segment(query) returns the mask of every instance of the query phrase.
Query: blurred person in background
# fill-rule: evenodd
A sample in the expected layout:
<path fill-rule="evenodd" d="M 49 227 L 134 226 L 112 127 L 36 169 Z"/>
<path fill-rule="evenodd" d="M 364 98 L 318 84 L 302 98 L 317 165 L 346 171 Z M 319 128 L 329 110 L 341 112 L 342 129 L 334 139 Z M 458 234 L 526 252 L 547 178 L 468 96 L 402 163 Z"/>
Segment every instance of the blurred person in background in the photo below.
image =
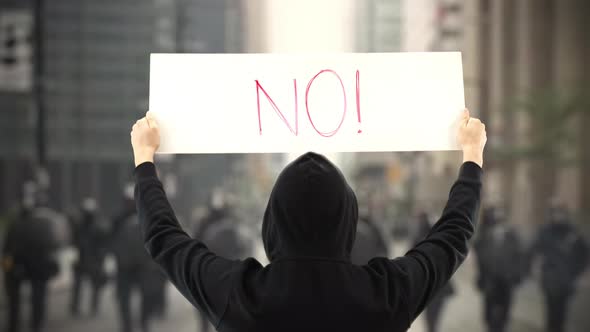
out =
<path fill-rule="evenodd" d="M 428 332 L 435 332 L 439 331 L 440 319 L 445 303 L 455 292 L 453 284 L 450 279 L 446 286 L 443 287 L 427 306 L 425 310 L 425 317 Z M 428 212 L 422 211 L 416 215 L 416 222 L 417 229 L 413 241 L 413 246 L 417 246 L 419 243 L 427 238 L 430 232 L 432 225 Z"/>
<path fill-rule="evenodd" d="M 2 268 L 4 275 L 5 288 L 8 299 L 8 318 L 6 331 L 15 332 L 20 330 L 21 291 L 24 282 L 29 282 L 31 291 L 31 307 L 30 327 L 33 332 L 42 331 L 46 322 L 47 292 L 48 282 L 59 273 L 59 266 L 56 255 L 58 249 L 62 244 L 57 224 L 62 222 L 59 215 L 47 207 L 44 200 L 45 196 L 37 182 L 29 181 L 24 184 L 22 207 L 18 216 L 8 227 L 2 253 Z"/>
<path fill-rule="evenodd" d="M 483 211 L 480 231 L 474 245 L 478 268 L 476 284 L 483 296 L 484 320 L 489 332 L 505 332 L 509 323 L 514 291 L 526 274 L 526 254 L 521 240 L 515 229 L 507 223 L 504 208 L 496 207 L 490 207 Z"/>
<path fill-rule="evenodd" d="M 193 233 L 194 237 L 199 237 L 211 226 L 217 223 L 221 220 L 232 217 L 230 207 L 227 201 L 227 198 L 223 191 L 219 188 L 214 188 L 209 197 L 207 206 L 202 209 L 195 209 L 194 217 L 197 218 Z"/>
<path fill-rule="evenodd" d="M 440 219 L 433 227 L 428 237 L 402 257 L 391 259 L 382 257 L 372 259 L 364 266 L 351 264 L 350 257 L 355 237 L 358 218 L 358 207 L 355 194 L 338 168 L 323 156 L 312 152 L 304 154 L 284 168 L 276 180 L 265 211 L 262 230 L 264 247 L 270 263 L 264 267 L 255 259 L 231 260 L 214 253 L 201 240 L 190 237 L 182 228 L 167 198 L 156 171 L 154 156 L 160 144 L 159 126 L 150 112 L 134 124 L 131 134 L 135 165 L 135 197 L 145 246 L 151 257 L 162 267 L 177 289 L 221 331 L 407 331 L 415 319 L 445 285 L 464 260 L 468 252 L 468 241 L 473 235 L 479 207 L 482 182 L 483 151 L 487 138 L 484 125 L 465 110 L 457 124 L 458 142 L 463 151 L 463 163 Z"/>
<path fill-rule="evenodd" d="M 104 266 L 108 248 L 108 226 L 105 221 L 99 213 L 97 203 L 94 198 L 89 197 L 83 200 L 79 215 L 72 217 L 72 228 L 73 243 L 78 252 L 78 259 L 73 265 L 73 279 L 70 309 L 72 316 L 78 316 L 80 311 L 80 293 L 83 281 L 89 282 L 92 292 L 90 305 L 92 316 L 98 315 L 100 300 L 100 293 L 108 278 Z"/>
<path fill-rule="evenodd" d="M 254 239 L 249 232 L 247 228 L 240 224 L 235 215 L 234 208 L 225 193 L 219 189 L 215 189 L 212 193 L 207 213 L 199 224 L 194 234 L 195 238 L 203 239 L 210 250 L 228 259 L 235 260 L 244 259 L 254 254 Z M 201 323 L 201 327 L 197 331 L 204 332 L 212 330 L 213 326 L 209 322 L 206 316 L 197 311 L 197 315 Z"/>
<path fill-rule="evenodd" d="M 576 282 L 588 265 L 588 244 L 574 226 L 567 208 L 558 202 L 552 202 L 547 212 L 547 220 L 538 233 L 532 247 L 531 256 L 533 260 L 537 258 L 541 260 L 540 273 L 541 287 L 545 297 L 546 315 L 546 332 L 563 332 L 567 316 L 568 304 L 576 288 Z"/>
<path fill-rule="evenodd" d="M 385 232 L 379 229 L 372 217 L 366 204 L 360 206 L 355 240 L 351 254 L 351 260 L 353 264 L 362 265 L 367 264 L 369 260 L 375 257 L 389 257 L 389 250 L 388 245 L 384 237 Z"/>
<path fill-rule="evenodd" d="M 116 282 L 117 302 L 119 311 L 121 332 L 130 332 L 134 330 L 131 302 L 132 293 L 137 291 L 141 297 L 139 313 L 140 328 L 144 332 L 150 331 L 150 324 L 157 311 L 160 290 L 164 277 L 160 270 L 151 260 L 145 250 L 141 237 L 141 230 L 133 199 L 133 185 L 128 185 L 125 189 L 122 210 L 114 220 L 112 234 L 112 248 L 117 267 Z"/>

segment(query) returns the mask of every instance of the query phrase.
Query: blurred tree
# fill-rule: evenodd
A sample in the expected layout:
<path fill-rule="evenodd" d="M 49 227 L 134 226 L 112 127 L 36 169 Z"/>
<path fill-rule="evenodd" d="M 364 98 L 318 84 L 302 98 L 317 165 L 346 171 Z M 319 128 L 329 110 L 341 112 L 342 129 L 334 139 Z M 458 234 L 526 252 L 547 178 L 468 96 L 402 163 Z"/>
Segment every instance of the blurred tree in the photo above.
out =
<path fill-rule="evenodd" d="M 558 170 L 568 167 L 578 167 L 582 170 L 588 170 L 589 149 L 588 141 L 583 138 L 588 136 L 588 130 L 576 130 L 576 124 L 590 117 L 590 97 L 587 92 L 581 90 L 574 92 L 563 92 L 552 89 L 534 93 L 509 103 L 506 111 L 516 113 L 524 113 L 527 124 L 527 130 L 523 138 L 514 142 L 506 141 L 493 147 L 492 152 L 498 160 L 517 161 L 526 161 L 531 162 L 531 174 L 534 218 L 540 218 L 548 201 L 556 192 L 556 183 Z M 590 184 L 590 176 L 587 171 L 582 171 L 580 182 L 582 186 L 580 192 L 581 209 L 587 216 L 590 209 L 590 189 L 584 187 Z"/>
<path fill-rule="evenodd" d="M 550 161 L 559 167 L 574 165 L 580 161 L 581 156 L 575 148 L 579 140 L 573 123 L 579 121 L 579 117 L 589 112 L 587 96 L 580 94 L 567 96 L 553 91 L 546 91 L 541 93 L 537 93 L 516 101 L 509 105 L 508 112 L 525 112 L 529 123 L 525 142 L 514 144 L 514 142 L 502 145 L 494 151 L 498 157 L 513 159 L 525 159 L 539 161 Z"/>

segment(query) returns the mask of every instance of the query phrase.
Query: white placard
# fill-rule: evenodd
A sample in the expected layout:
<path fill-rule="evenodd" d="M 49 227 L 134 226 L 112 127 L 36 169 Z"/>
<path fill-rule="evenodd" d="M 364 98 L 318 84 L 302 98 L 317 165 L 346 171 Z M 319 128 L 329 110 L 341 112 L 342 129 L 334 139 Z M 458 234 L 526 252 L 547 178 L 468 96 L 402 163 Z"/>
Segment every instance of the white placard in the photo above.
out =
<path fill-rule="evenodd" d="M 150 109 L 160 124 L 162 153 L 231 153 L 319 151 L 324 152 L 453 150 L 457 147 L 453 125 L 464 106 L 464 93 L 461 54 L 457 52 L 436 53 L 307 54 L 152 54 L 150 73 Z"/>

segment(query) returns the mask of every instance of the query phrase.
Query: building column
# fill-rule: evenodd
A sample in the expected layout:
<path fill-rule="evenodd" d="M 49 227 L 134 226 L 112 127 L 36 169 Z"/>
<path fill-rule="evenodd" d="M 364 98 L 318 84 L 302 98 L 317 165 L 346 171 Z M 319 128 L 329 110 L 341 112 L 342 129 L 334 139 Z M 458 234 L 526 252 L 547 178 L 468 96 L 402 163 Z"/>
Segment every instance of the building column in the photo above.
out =
<path fill-rule="evenodd" d="M 515 48 L 516 40 L 516 3 L 508 0 L 485 1 L 481 3 L 481 22 L 482 26 L 481 39 L 481 67 L 482 83 L 482 112 L 481 116 L 487 125 L 490 139 L 488 143 L 488 150 L 512 148 L 514 144 L 514 119 L 511 107 L 512 101 L 515 96 L 515 76 L 516 52 Z M 497 158 L 486 158 L 486 202 L 490 204 L 502 204 L 510 209 L 515 199 L 514 182 L 514 162 L 496 154 Z"/>
<path fill-rule="evenodd" d="M 530 77 L 528 95 L 539 95 L 539 93 L 546 93 L 554 87 L 554 60 L 555 38 L 555 0 L 528 0 L 529 14 L 531 18 L 527 35 L 530 41 L 530 66 L 527 75 Z M 551 157 L 531 161 L 529 176 L 529 181 L 531 185 L 530 197 L 532 210 L 530 216 L 532 223 L 541 223 L 544 218 L 548 202 L 555 194 L 557 165 Z M 545 120 L 539 117 L 529 119 L 531 126 L 530 136 L 543 135 L 546 125 L 540 123 Z"/>
<path fill-rule="evenodd" d="M 531 3 L 537 0 L 524 0 L 516 2 L 515 14 L 516 18 L 514 35 L 515 39 L 515 91 L 520 97 L 531 90 L 531 59 L 533 55 L 534 49 L 532 48 L 530 36 L 531 32 L 531 16 L 530 11 Z M 513 198 L 511 212 L 511 218 L 518 223 L 530 223 L 531 208 L 531 201 L 529 198 L 532 188 L 530 177 L 530 164 L 523 161 L 519 161 L 514 165 Z M 529 129 L 529 120 L 524 112 L 518 112 L 513 118 L 515 130 L 514 144 L 527 144 L 527 132 Z"/>
<path fill-rule="evenodd" d="M 243 28 L 245 32 L 243 36 L 245 45 L 244 46 L 245 53 L 259 53 L 268 52 L 267 37 L 266 33 L 268 22 L 266 18 L 271 14 L 268 12 L 268 8 L 267 0 L 249 0 L 248 2 L 240 3 L 246 16 L 242 23 Z"/>
<path fill-rule="evenodd" d="M 579 69 L 584 67 L 584 51 L 583 46 L 587 41 L 587 35 L 583 27 L 582 16 L 578 14 L 581 8 L 576 4 L 576 0 L 564 0 L 556 2 L 556 31 L 554 53 L 554 73 L 555 81 L 559 94 L 571 99 L 579 90 L 583 81 L 583 72 Z M 575 210 L 579 210 L 581 206 L 581 191 L 579 178 L 583 176 L 581 170 L 577 165 L 572 165 L 559 171 L 556 191 L 558 196 L 571 208 Z M 572 125 L 571 130 L 575 133 L 579 128 L 581 136 L 584 131 L 588 132 L 588 127 L 582 127 L 578 128 L 578 123 L 582 122 L 575 121 Z M 576 150 L 577 146 L 572 152 L 578 154 L 583 155 L 584 152 Z M 586 149 L 589 147 L 585 144 Z"/>
<path fill-rule="evenodd" d="M 487 25 L 487 34 L 484 47 L 487 47 L 484 78 L 487 83 L 486 87 L 487 89 L 486 112 L 484 120 L 487 126 L 487 130 L 489 134 L 488 149 L 494 149 L 502 147 L 506 143 L 500 140 L 504 137 L 503 121 L 502 116 L 505 99 L 504 78 L 506 74 L 504 70 L 505 63 L 503 55 L 505 50 L 504 27 L 509 20 L 504 14 L 507 4 L 507 0 L 497 0 L 493 1 L 487 1 L 486 5 L 487 20 L 485 21 Z M 486 200 L 489 204 L 508 203 L 509 202 L 503 202 L 503 198 L 507 198 L 504 177 L 508 176 L 503 169 L 501 161 L 496 159 L 487 158 Z"/>
<path fill-rule="evenodd" d="M 590 93 L 585 94 L 585 111 L 579 124 L 579 151 L 580 161 L 579 165 L 580 181 L 580 208 L 585 218 L 584 222 L 590 223 L 590 148 L 587 146 L 590 141 Z M 590 87 L 590 64 L 587 63 L 587 59 L 590 59 L 590 43 L 588 39 L 587 31 L 590 31 L 590 21 L 587 16 L 590 11 L 590 2 L 586 0 L 576 0 L 575 7 L 578 36 L 578 45 L 582 50 L 582 57 L 579 69 L 584 73 L 581 82 L 586 88 L 586 92 Z"/>

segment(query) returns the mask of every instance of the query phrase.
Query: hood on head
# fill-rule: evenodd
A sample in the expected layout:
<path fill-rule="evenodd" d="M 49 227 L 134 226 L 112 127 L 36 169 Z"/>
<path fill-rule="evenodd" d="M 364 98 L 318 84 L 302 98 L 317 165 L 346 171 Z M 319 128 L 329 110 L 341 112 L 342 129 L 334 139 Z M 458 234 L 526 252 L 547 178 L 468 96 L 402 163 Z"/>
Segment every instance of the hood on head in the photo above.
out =
<path fill-rule="evenodd" d="M 301 156 L 285 167 L 277 179 L 269 199 L 264 216 L 262 228 L 262 234 L 264 246 L 268 259 L 272 261 L 279 258 L 296 257 L 319 257 L 349 260 L 356 232 L 358 213 L 357 201 L 354 193 L 337 167 L 324 156 L 310 152 Z"/>

